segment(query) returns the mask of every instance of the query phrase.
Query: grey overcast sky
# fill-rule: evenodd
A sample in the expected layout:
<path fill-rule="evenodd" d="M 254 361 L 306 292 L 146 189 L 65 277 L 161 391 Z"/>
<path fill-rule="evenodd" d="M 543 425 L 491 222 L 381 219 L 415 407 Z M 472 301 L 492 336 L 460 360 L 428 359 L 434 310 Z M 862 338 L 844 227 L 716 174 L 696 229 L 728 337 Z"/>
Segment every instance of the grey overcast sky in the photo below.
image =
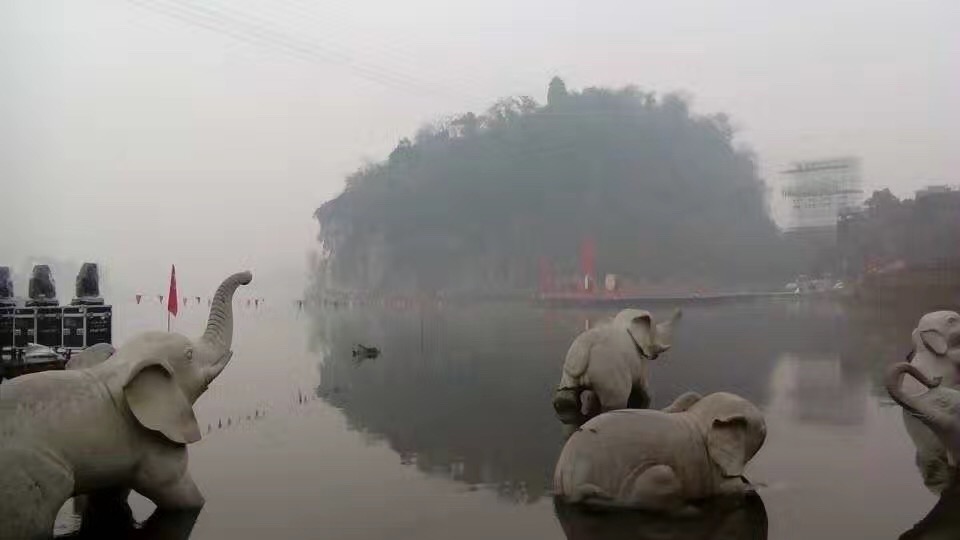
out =
<path fill-rule="evenodd" d="M 739 129 L 739 140 L 755 149 L 762 172 L 776 194 L 777 172 L 793 160 L 851 154 L 862 157 L 866 188 L 889 187 L 902 196 L 927 183 L 960 183 L 957 128 L 960 112 L 960 2 L 864 0 L 744 1 L 690 0 L 648 1 L 362 0 L 319 2 L 304 0 L 2 0 L 0 14 L 0 263 L 22 268 L 34 259 L 51 257 L 71 267 L 84 260 L 100 260 L 117 291 L 163 292 L 171 263 L 176 263 L 182 290 L 205 295 L 224 274 L 245 266 L 257 270 L 259 290 L 297 292 L 316 231 L 311 212 L 342 188 L 344 176 L 366 160 L 382 159 L 400 137 L 412 134 L 421 123 L 466 110 L 481 111 L 498 97 L 526 94 L 543 102 L 549 78 L 560 74 L 570 87 L 635 84 L 650 90 L 688 92 L 698 112 L 727 112 Z M 73 275 L 59 275 L 62 296 L 69 296 Z"/>

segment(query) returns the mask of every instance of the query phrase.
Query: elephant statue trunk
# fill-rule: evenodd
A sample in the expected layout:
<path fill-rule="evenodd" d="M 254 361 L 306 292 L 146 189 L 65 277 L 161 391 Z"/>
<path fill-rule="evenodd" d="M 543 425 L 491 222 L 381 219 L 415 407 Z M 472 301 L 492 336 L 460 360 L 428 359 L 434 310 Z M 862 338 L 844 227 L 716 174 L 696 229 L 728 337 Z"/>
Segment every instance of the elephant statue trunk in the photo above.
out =
<path fill-rule="evenodd" d="M 938 433 L 942 433 L 949 428 L 955 422 L 949 414 L 923 403 L 915 396 L 909 394 L 902 389 L 904 375 L 909 374 L 927 388 L 932 389 L 941 385 L 941 377 L 929 378 L 913 364 L 902 362 L 894 365 L 888 371 L 885 382 L 887 390 L 892 399 L 900 405 L 912 416 L 920 420 L 929 427 Z"/>
<path fill-rule="evenodd" d="M 232 302 L 233 296 L 238 286 L 249 284 L 253 278 L 249 271 L 234 273 L 224 280 L 218 288 L 213 298 L 206 328 L 201 339 L 213 345 L 217 345 L 224 350 L 228 350 L 232 344 L 233 325 Z"/>
<path fill-rule="evenodd" d="M 213 298 L 206 328 L 203 334 L 196 343 L 196 348 L 206 352 L 202 357 L 208 360 L 205 365 L 200 365 L 204 381 L 204 388 L 218 376 L 226 366 L 231 356 L 229 352 L 232 345 L 233 327 L 232 301 L 236 289 L 241 285 L 249 284 L 253 278 L 249 271 L 235 273 L 225 279 L 218 288 Z"/>

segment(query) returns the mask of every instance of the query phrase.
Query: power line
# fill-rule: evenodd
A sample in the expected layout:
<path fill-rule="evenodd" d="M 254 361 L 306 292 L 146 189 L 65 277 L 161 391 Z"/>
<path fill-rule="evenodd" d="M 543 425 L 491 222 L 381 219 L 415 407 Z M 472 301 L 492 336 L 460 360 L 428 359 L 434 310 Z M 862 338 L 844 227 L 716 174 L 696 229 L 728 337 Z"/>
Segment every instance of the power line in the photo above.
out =
<path fill-rule="evenodd" d="M 309 8 L 318 4 L 305 4 L 301 2 L 280 1 L 270 3 L 271 14 L 278 10 L 292 16 L 294 21 L 308 21 L 322 25 L 328 21 L 316 11 Z M 452 71 L 447 66 L 444 71 L 448 78 L 453 75 L 460 83 L 455 90 L 469 97 L 476 97 L 471 89 L 479 85 L 478 79 L 465 74 L 462 70 L 456 69 Z M 409 57 L 394 53 L 395 49 L 380 47 L 370 47 L 367 40 L 367 50 L 379 56 L 384 57 L 398 64 L 405 64 L 409 66 Z M 336 4 L 330 2 L 322 4 L 325 10 L 324 14 L 329 16 L 331 12 L 330 8 Z M 339 8 L 338 12 L 342 15 L 347 11 Z M 265 17 L 260 13 L 260 20 L 270 20 Z M 515 68 L 505 75 L 513 73 L 518 68 Z M 252 10 L 246 9 L 245 13 L 250 14 Z M 409 74 L 411 70 L 407 69 L 402 71 Z M 340 16 L 339 21 L 344 21 L 344 17 Z M 341 27 L 347 25 L 341 23 Z"/>
<path fill-rule="evenodd" d="M 407 74 L 386 70 L 376 66 L 360 63 L 349 55 L 290 35 L 274 29 L 268 24 L 257 24 L 226 10 L 200 6 L 192 6 L 177 0 L 128 0 L 133 4 L 179 21 L 188 25 L 211 31 L 248 44 L 282 52 L 311 63 L 323 66 L 329 64 L 341 65 L 355 72 L 362 78 L 382 85 L 407 88 L 419 92 L 461 97 L 465 94 L 411 77 Z M 592 113 L 571 113 L 551 112 L 550 115 L 581 117 L 611 116 L 629 122 L 632 115 L 613 112 L 607 113 L 596 111 Z M 543 148 L 533 153 L 525 152 L 526 157 L 533 159 L 542 158 L 568 149 L 561 146 L 551 148 Z M 518 152 L 506 152 L 509 157 L 517 157 Z"/>
<path fill-rule="evenodd" d="M 340 65 L 352 71 L 362 78 L 385 86 L 406 88 L 421 93 L 450 96 L 459 94 L 434 83 L 419 81 L 401 73 L 393 73 L 378 66 L 365 65 L 349 55 L 297 38 L 263 25 L 256 24 L 217 10 L 199 6 L 190 6 L 175 0 L 164 1 L 150 0 L 127 0 L 131 3 L 187 24 L 217 33 L 245 43 L 285 53 L 314 64 L 324 66 L 331 64 Z"/>

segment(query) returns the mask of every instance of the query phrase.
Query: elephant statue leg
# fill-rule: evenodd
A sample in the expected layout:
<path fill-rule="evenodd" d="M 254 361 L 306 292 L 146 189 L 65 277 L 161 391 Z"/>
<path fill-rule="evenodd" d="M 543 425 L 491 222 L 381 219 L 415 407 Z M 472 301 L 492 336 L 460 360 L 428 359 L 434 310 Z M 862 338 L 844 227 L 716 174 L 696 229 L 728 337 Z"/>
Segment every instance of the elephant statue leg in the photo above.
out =
<path fill-rule="evenodd" d="M 0 504 L 0 524 L 12 524 L 12 528 L 2 530 L 3 534 L 8 535 L 12 538 L 42 538 L 49 537 L 53 529 L 57 514 L 73 492 L 75 480 L 72 472 L 61 463 L 42 455 L 34 453 L 13 451 L 2 457 L 10 459 L 0 459 L 0 497 L 9 500 L 13 497 L 17 497 L 16 504 Z"/>
<path fill-rule="evenodd" d="M 151 456 L 138 473 L 134 489 L 157 505 L 158 509 L 167 510 L 201 509 L 205 502 L 203 497 L 188 471 L 187 464 L 188 458 L 185 446 L 166 449 L 162 454 Z"/>
<path fill-rule="evenodd" d="M 92 507 L 95 507 L 103 505 L 110 506 L 126 503 L 130 493 L 130 489 L 126 488 L 117 488 L 113 489 L 107 489 L 96 492 L 86 496 L 88 499 L 86 503 Z"/>
<path fill-rule="evenodd" d="M 146 521 L 140 530 L 140 538 L 149 539 L 159 539 L 168 540 L 181 539 L 185 540 L 189 538 L 200 512 L 199 510 L 186 510 L 184 511 L 155 511 Z"/>
<path fill-rule="evenodd" d="M 129 489 L 105 489 L 88 494 L 74 497 L 74 511 L 81 517 L 80 538 L 128 538 L 135 529 L 136 521 L 127 500 L 129 496 Z"/>
<path fill-rule="evenodd" d="M 686 506 L 683 499 L 681 483 L 672 467 L 660 464 L 648 468 L 638 475 L 631 485 L 631 489 L 626 499 L 631 506 L 653 511 L 677 511 L 682 509 Z"/>
<path fill-rule="evenodd" d="M 642 409 L 650 408 L 651 399 L 646 389 L 642 386 L 638 385 L 634 385 L 631 390 L 628 400 L 627 408 Z"/>
<path fill-rule="evenodd" d="M 106 522 L 133 521 L 132 512 L 128 504 L 130 490 L 126 488 L 117 488 L 113 489 L 105 489 L 88 494 L 75 496 L 73 501 L 75 512 L 81 516 L 81 520 L 85 527 L 89 524 L 95 527 L 97 523 Z"/>
<path fill-rule="evenodd" d="M 202 507 L 205 501 L 197 486 L 188 472 L 184 472 L 180 477 L 170 482 L 158 485 L 154 484 L 135 489 L 156 504 L 158 509 L 165 510 L 183 510 L 198 509 Z"/>
<path fill-rule="evenodd" d="M 678 514 L 697 513 L 696 508 L 687 504 L 684 499 L 682 485 L 673 468 L 667 465 L 660 464 L 648 468 L 633 481 L 628 500 L 633 501 L 628 505 L 652 511 L 660 511 Z M 716 488 L 716 496 L 741 497 L 746 495 L 751 490 L 751 486 L 741 477 L 725 478 Z"/>
<path fill-rule="evenodd" d="M 917 451 L 915 458 L 916 464 L 921 474 L 925 486 L 935 493 L 940 493 L 953 483 L 955 473 L 954 469 L 949 463 L 948 457 L 943 448 L 940 448 L 941 452 Z"/>
<path fill-rule="evenodd" d="M 595 392 L 600 397 L 601 409 L 604 412 L 623 409 L 627 408 L 631 394 L 631 381 L 626 377 L 611 377 L 606 379 L 593 382 Z"/>

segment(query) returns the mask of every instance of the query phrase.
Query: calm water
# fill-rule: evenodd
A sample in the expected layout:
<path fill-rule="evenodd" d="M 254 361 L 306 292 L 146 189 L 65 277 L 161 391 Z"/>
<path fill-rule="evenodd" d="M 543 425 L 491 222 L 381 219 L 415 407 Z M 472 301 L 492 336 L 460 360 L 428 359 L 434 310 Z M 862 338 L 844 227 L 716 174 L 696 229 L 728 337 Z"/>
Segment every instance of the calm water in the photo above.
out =
<path fill-rule="evenodd" d="M 760 499 L 739 510 L 720 511 L 697 522 L 673 523 L 632 516 L 595 516 L 555 507 L 549 492 L 551 472 L 563 438 L 549 401 L 569 342 L 589 323 L 613 314 L 607 311 L 544 310 L 506 304 L 405 311 L 362 309 L 299 313 L 285 306 L 239 307 L 233 362 L 196 405 L 204 439 L 190 448 L 191 471 L 208 501 L 192 529 L 192 538 L 414 538 L 421 539 L 476 538 L 582 538 L 672 538 L 873 539 L 898 537 L 929 513 L 938 500 L 923 487 L 899 413 L 878 383 L 884 365 L 907 355 L 910 332 L 919 316 L 934 305 L 881 310 L 790 300 L 686 308 L 673 349 L 654 363 L 650 371 L 655 406 L 663 406 L 684 390 L 737 392 L 759 404 L 768 416 L 768 442 L 747 469 L 748 478 L 762 485 Z M 116 307 L 118 342 L 137 330 L 164 327 L 163 310 L 157 303 Z M 207 307 L 188 306 L 176 325 L 187 334 L 200 333 Z M 355 342 L 382 347 L 382 357 L 358 362 L 350 354 Z M 152 510 L 152 504 L 134 495 L 134 515 L 143 520 Z M 66 508 L 57 526 L 67 532 L 76 524 Z M 950 523 L 939 511 L 928 521 L 934 529 Z M 171 524 L 160 536 L 174 536 L 190 528 Z M 957 503 L 946 499 L 941 505 L 956 510 Z"/>

